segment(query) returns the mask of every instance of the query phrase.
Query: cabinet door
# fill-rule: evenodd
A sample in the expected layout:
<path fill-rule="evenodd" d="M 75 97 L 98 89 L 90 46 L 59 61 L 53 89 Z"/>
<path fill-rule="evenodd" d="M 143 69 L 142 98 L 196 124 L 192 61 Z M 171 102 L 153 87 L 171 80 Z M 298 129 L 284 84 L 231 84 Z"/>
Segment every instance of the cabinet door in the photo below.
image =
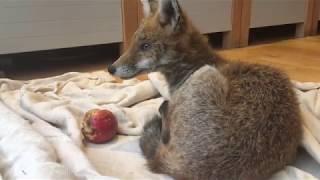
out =
<path fill-rule="evenodd" d="M 230 31 L 232 27 L 231 23 L 232 5 L 232 0 L 181 0 L 180 3 L 183 8 L 193 22 L 196 27 L 203 33 L 222 32 L 226 31 Z"/>
<path fill-rule="evenodd" d="M 122 41 L 121 1 L 122 0 L 0 0 L 0 54 L 41 50 L 63 48 L 117 42 Z"/>
<path fill-rule="evenodd" d="M 285 24 L 301 23 L 304 22 L 305 17 L 306 3 L 307 0 L 252 0 L 252 4 L 251 23 L 250 28 L 278 25 Z"/>

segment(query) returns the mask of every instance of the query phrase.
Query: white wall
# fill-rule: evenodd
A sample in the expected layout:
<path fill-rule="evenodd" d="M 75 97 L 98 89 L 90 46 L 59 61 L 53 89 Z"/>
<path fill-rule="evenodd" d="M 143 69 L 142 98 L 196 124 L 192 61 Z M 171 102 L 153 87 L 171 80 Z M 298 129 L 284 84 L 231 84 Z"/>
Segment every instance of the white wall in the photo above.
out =
<path fill-rule="evenodd" d="M 117 42 L 122 41 L 121 0 L 0 0 L 0 54 L 9 53 L 51 49 L 70 47 Z"/>
<path fill-rule="evenodd" d="M 109 43 L 122 41 L 121 0 L 0 0 L 0 54 L 52 49 Z M 180 0 L 180 2 L 195 24 L 202 33 L 219 32 L 231 30 L 232 0 Z"/>

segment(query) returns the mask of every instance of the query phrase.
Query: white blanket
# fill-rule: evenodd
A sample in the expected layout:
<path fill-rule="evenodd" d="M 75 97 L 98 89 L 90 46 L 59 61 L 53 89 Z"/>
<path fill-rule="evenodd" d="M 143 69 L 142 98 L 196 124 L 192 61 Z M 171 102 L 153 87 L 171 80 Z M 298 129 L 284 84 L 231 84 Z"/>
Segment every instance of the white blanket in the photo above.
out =
<path fill-rule="evenodd" d="M 158 113 L 158 108 L 164 97 L 168 98 L 167 85 L 159 74 L 153 73 L 148 76 L 150 80 L 142 81 L 135 79 L 117 83 L 114 78 L 105 72 L 95 72 L 93 73 L 69 73 L 50 78 L 27 81 L 17 81 L 6 79 L 0 79 L 0 179 L 115 179 L 171 179 L 170 177 L 151 173 L 145 166 L 146 161 L 141 154 L 138 142 L 144 124 Z M 316 162 L 320 163 L 320 84 L 312 83 L 301 83 L 295 82 L 296 90 L 299 97 L 304 118 L 304 138 L 301 143 Z M 79 124 L 83 117 L 84 113 L 93 108 L 108 109 L 114 113 L 119 122 L 118 135 L 112 142 L 102 145 L 95 145 L 82 142 Z M 312 175 L 307 173 L 309 165 L 308 161 L 302 160 L 296 167 L 290 166 L 275 175 L 272 180 L 287 180 L 316 179 L 317 174 Z M 311 168 L 320 168 L 317 163 Z"/>

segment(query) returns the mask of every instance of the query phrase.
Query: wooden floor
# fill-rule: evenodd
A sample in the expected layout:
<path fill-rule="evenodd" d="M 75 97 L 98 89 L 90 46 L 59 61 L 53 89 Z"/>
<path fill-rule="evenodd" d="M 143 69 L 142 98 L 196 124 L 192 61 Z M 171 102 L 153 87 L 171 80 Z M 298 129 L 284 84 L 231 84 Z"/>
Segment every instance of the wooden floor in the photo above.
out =
<path fill-rule="evenodd" d="M 250 47 L 237 49 L 220 51 L 219 53 L 224 57 L 228 59 L 235 60 L 244 61 L 254 63 L 258 63 L 265 64 L 280 68 L 287 72 L 292 79 L 305 82 L 307 81 L 320 82 L 320 35 L 315 37 L 310 37 L 301 39 L 291 40 L 284 41 L 265 45 L 254 46 Z"/>
<path fill-rule="evenodd" d="M 301 39 L 284 41 L 263 45 L 253 46 L 245 48 L 226 50 L 222 50 L 217 52 L 227 59 L 244 61 L 254 63 L 262 63 L 280 68 L 287 72 L 292 79 L 300 81 L 307 81 L 320 82 L 320 36 Z M 34 70 L 26 72 L 23 71 L 10 73 L 9 78 L 16 79 L 27 79 L 40 78 L 59 74 L 71 71 L 79 71 L 83 72 L 87 71 L 106 70 L 106 61 L 101 61 L 96 63 L 74 65 L 68 66 L 54 66 L 50 69 L 39 69 L 37 64 Z M 110 58 L 115 60 L 116 58 Z"/>

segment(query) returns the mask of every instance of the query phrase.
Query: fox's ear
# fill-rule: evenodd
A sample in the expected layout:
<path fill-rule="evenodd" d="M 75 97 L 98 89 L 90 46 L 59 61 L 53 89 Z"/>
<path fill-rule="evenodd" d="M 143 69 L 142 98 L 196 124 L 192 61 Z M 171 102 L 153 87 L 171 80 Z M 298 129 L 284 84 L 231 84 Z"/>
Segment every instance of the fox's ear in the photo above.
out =
<path fill-rule="evenodd" d="M 172 32 L 176 31 L 178 30 L 182 20 L 182 13 L 178 0 L 159 0 L 159 13 L 160 23 L 164 26 L 168 26 Z"/>
<path fill-rule="evenodd" d="M 158 0 L 141 0 L 142 6 L 143 6 L 144 16 L 147 17 L 151 15 L 155 14 L 158 8 Z"/>

